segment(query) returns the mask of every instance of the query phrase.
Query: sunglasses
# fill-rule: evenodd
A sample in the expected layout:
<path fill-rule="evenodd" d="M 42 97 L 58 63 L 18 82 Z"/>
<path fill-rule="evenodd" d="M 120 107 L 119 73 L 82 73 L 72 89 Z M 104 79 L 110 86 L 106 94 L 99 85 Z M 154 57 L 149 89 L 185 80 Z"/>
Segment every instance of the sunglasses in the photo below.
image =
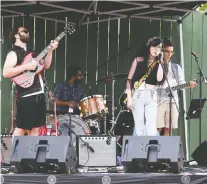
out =
<path fill-rule="evenodd" d="M 28 34 L 30 32 L 26 30 L 21 30 L 23 31 L 18 32 L 18 34 L 22 32 L 25 32 L 23 33 Z"/>

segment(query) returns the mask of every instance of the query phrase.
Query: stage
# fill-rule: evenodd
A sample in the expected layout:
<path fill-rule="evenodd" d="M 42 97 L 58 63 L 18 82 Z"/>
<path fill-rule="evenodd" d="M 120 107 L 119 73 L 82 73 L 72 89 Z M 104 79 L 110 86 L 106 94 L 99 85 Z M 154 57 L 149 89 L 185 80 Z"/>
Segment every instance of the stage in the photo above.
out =
<path fill-rule="evenodd" d="M 97 173 L 83 173 L 81 174 L 60 175 L 58 174 L 54 175 L 38 174 L 7 174 L 3 175 L 4 179 L 4 184 L 9 184 L 13 183 L 18 184 L 44 184 L 49 183 L 53 184 L 55 183 L 55 179 L 53 178 L 56 178 L 56 183 L 59 184 L 69 184 L 67 183 L 86 184 L 120 184 L 124 183 L 125 184 L 156 184 L 160 183 L 171 184 L 189 184 L 187 183 L 194 184 L 206 184 L 207 182 L 207 173 L 197 173 L 199 174 L 193 173 L 195 174 L 186 173 L 178 175 L 178 174 L 153 173 Z M 52 179 L 47 181 L 47 179 L 50 175 Z M 189 181 L 190 178 L 190 183 Z"/>
<path fill-rule="evenodd" d="M 75 183 L 78 184 L 118 184 L 158 184 L 162 183 L 169 184 L 207 184 L 207 167 L 191 166 L 187 166 L 189 167 L 184 167 L 183 172 L 179 174 L 163 173 L 164 172 L 154 173 L 124 173 L 122 168 L 117 169 L 116 173 L 105 172 L 92 172 L 92 169 L 87 173 L 86 169 L 78 170 L 79 172 L 72 174 L 46 174 L 34 173 L 16 174 L 12 173 L 2 174 L 3 180 L 2 180 L 4 184 L 9 184 L 13 183 L 18 184 L 56 184 L 54 183 L 61 184 Z"/>

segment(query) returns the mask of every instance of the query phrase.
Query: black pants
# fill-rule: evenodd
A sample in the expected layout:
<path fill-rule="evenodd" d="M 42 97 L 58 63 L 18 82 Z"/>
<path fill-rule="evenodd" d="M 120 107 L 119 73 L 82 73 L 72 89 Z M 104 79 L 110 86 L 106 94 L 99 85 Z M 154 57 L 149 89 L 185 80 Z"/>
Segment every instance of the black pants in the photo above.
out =
<path fill-rule="evenodd" d="M 16 123 L 16 127 L 28 130 L 32 130 L 31 129 L 36 127 L 40 127 L 46 124 L 46 105 L 45 98 L 44 94 L 38 94 L 40 95 L 36 95 L 25 97 L 19 98 L 17 101 L 17 106 Z"/>

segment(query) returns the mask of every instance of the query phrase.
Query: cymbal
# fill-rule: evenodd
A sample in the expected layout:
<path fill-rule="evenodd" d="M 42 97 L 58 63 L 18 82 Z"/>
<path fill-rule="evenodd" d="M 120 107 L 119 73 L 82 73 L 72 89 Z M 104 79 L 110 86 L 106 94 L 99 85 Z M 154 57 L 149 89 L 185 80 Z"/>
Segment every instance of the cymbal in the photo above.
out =
<path fill-rule="evenodd" d="M 118 73 L 116 74 L 112 74 L 104 77 L 98 80 L 97 82 L 105 82 L 109 81 L 116 80 L 127 77 L 128 75 L 128 73 Z"/>

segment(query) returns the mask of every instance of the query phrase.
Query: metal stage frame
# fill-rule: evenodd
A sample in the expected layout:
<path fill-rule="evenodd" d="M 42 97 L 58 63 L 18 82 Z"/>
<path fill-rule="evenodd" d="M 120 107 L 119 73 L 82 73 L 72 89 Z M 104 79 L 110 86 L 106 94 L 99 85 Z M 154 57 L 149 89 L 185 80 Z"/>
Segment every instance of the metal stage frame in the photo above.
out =
<path fill-rule="evenodd" d="M 174 1 L 176 2 L 162 1 L 157 2 L 151 1 L 110 1 L 106 2 L 98 1 L 85 1 L 79 2 L 63 1 L 28 1 L 30 0 L 21 2 L 15 1 L 1 1 L 1 14 L 2 12 L 1 20 L 2 26 L 5 21 L 6 22 L 8 18 L 23 17 L 23 25 L 24 23 L 24 17 L 29 16 L 34 18 L 34 25 L 36 19 L 44 19 L 46 23 L 46 21 L 53 21 L 57 23 L 61 23 L 65 24 L 68 23 L 80 26 L 87 26 L 87 36 L 88 34 L 88 28 L 90 24 L 99 24 L 103 22 L 108 22 L 108 35 L 110 32 L 110 21 L 118 20 L 120 30 L 120 19 L 129 19 L 129 35 L 130 33 L 130 19 L 142 19 L 150 21 L 157 21 L 161 26 L 162 21 L 179 24 L 180 42 L 180 57 L 181 65 L 183 69 L 185 68 L 184 61 L 183 41 L 182 22 L 189 14 L 194 13 L 201 13 L 195 9 L 199 7 L 206 1 Z M 187 121 L 184 117 L 185 121 L 185 140 L 186 160 L 190 159 L 189 158 L 188 137 L 188 126 Z M 86 59 L 85 63 L 86 67 L 86 84 L 87 82 L 87 76 L 88 58 L 87 60 L 88 45 L 86 45 Z M 184 110 L 186 110 L 186 95 L 184 90 L 183 92 L 183 98 Z M 1 41 L 4 42 L 3 33 L 3 25 L 2 27 L 1 34 Z M 96 71 L 96 82 L 98 79 L 98 68 Z M 74 15 L 69 18 L 67 17 L 67 13 Z M 97 65 L 99 65 L 98 60 L 98 48 L 97 51 Z M 108 51 L 107 55 L 109 60 L 109 44 L 108 47 Z M 34 49 L 35 47 L 35 33 L 34 35 Z M 55 73 L 54 74 L 54 83 L 56 82 Z M 97 44 L 99 44 L 99 39 L 97 36 Z M 67 59 L 65 55 L 65 65 Z M 67 43 L 64 48 L 67 49 Z M 55 66 L 56 64 L 56 55 L 55 57 Z M 99 10 L 103 6 L 103 10 Z M 106 93 L 106 85 L 105 87 L 105 95 Z M 107 76 L 109 71 L 106 71 Z M 130 38 L 128 42 L 130 45 Z M 90 16 L 94 16 L 91 19 Z M 88 35 L 87 37 L 87 43 L 88 41 Z M 0 71 L 2 71 L 1 67 Z M 11 98 L 13 99 L 13 95 Z M 13 91 L 13 84 L 12 89 Z M 119 47 L 118 50 L 119 53 Z"/>

